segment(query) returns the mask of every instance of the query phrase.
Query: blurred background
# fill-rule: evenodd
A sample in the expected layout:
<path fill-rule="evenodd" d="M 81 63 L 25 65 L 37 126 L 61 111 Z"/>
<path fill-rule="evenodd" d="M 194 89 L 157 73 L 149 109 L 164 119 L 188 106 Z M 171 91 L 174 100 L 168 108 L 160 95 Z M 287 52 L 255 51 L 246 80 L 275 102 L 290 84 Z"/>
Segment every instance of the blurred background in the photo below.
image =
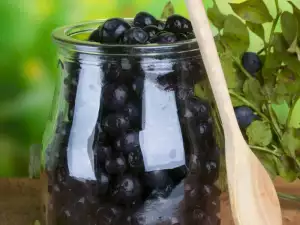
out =
<path fill-rule="evenodd" d="M 0 177 L 28 176 L 29 151 L 30 145 L 41 143 L 44 130 L 51 106 L 55 80 L 58 76 L 56 54 L 56 47 L 53 43 L 51 37 L 52 30 L 59 26 L 94 19 L 113 17 L 133 17 L 139 11 L 147 11 L 158 17 L 160 16 L 163 8 L 168 0 L 97 0 L 11 0 L 7 1 L 1 0 L 0 5 L 0 76 Z M 176 12 L 187 17 L 184 0 L 172 0 Z M 227 0 L 216 0 L 220 8 L 224 13 L 232 13 Z M 273 0 L 265 0 L 273 15 L 275 9 Z M 211 7 L 213 0 L 203 0 L 206 7 Z M 279 0 L 283 8 L 289 8 L 286 0 Z M 259 46 L 258 40 L 253 37 L 252 48 Z M 229 2 L 239 3 L 244 0 L 230 0 Z M 295 4 L 300 5 L 300 0 L 294 0 Z"/>

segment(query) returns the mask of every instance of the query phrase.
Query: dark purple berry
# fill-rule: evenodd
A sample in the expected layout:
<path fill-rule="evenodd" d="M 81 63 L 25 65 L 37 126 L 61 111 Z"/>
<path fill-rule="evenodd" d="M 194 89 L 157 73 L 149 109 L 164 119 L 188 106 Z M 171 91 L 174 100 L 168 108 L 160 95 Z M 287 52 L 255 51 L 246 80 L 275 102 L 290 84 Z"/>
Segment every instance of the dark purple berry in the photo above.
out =
<path fill-rule="evenodd" d="M 160 32 L 162 33 L 158 33 L 157 36 L 153 37 L 150 41 L 152 43 L 165 44 L 170 43 L 174 43 L 178 41 L 178 40 L 177 36 L 173 33 L 169 32 Z"/>
<path fill-rule="evenodd" d="M 134 26 L 138 27 L 143 28 L 146 26 L 151 25 L 155 25 L 157 22 L 156 18 L 149 13 L 145 12 L 139 12 L 135 17 L 133 22 Z"/>
<path fill-rule="evenodd" d="M 208 122 L 204 121 L 202 122 L 200 122 L 197 126 L 197 134 L 199 134 L 199 137 L 204 138 L 206 138 L 212 135 L 212 124 Z"/>
<path fill-rule="evenodd" d="M 173 169 L 171 169 L 168 171 L 169 175 L 175 184 L 177 184 L 183 180 L 187 175 L 187 173 L 188 171 L 186 166 L 184 165 Z"/>
<path fill-rule="evenodd" d="M 122 174 L 126 171 L 127 167 L 125 158 L 122 156 L 117 156 L 116 158 L 112 159 L 110 159 L 106 160 L 105 164 L 105 168 L 108 174 L 113 175 Z"/>
<path fill-rule="evenodd" d="M 149 197 L 151 199 L 163 198 L 167 198 L 170 194 L 172 191 L 174 187 L 174 183 L 173 185 L 172 182 L 169 182 L 165 187 L 158 189 L 154 189 L 151 193 Z"/>
<path fill-rule="evenodd" d="M 186 108 L 185 117 L 189 118 L 192 117 L 201 120 L 207 121 L 209 117 L 209 107 L 208 103 L 196 97 L 192 97 L 187 100 L 187 104 Z"/>
<path fill-rule="evenodd" d="M 184 33 L 178 33 L 176 34 L 178 41 L 181 41 L 188 40 L 187 34 L 186 36 Z"/>
<path fill-rule="evenodd" d="M 100 146 L 96 146 L 95 152 L 95 156 L 97 160 L 97 162 L 101 163 L 101 164 L 105 162 L 106 160 L 111 158 L 112 154 L 112 152 L 111 147 L 107 146 L 99 145 Z"/>
<path fill-rule="evenodd" d="M 213 160 L 209 160 L 203 164 L 201 180 L 206 183 L 208 184 L 212 184 L 217 180 L 218 176 L 219 169 L 218 162 Z"/>
<path fill-rule="evenodd" d="M 132 133 L 128 133 L 121 137 L 116 140 L 115 146 L 117 150 L 124 153 L 124 154 L 128 154 L 129 152 L 136 151 L 140 150 L 139 139 L 139 134 L 138 132 L 134 132 Z"/>
<path fill-rule="evenodd" d="M 165 23 L 162 21 L 157 21 L 156 25 L 159 30 L 164 30 L 165 26 Z"/>
<path fill-rule="evenodd" d="M 139 110 L 133 103 L 129 103 L 125 106 L 124 110 L 124 114 L 128 117 L 129 121 L 133 124 L 137 124 L 139 122 L 140 114 Z"/>
<path fill-rule="evenodd" d="M 131 175 L 125 175 L 121 177 L 120 177 L 116 185 L 113 190 L 112 194 L 116 201 L 121 204 L 127 205 L 131 205 L 135 203 L 136 201 L 140 199 L 142 193 L 142 189 L 140 181 L 135 177 Z"/>
<path fill-rule="evenodd" d="M 190 39 L 194 39 L 195 37 L 195 35 L 192 31 L 191 33 L 187 33 L 187 38 Z"/>
<path fill-rule="evenodd" d="M 125 44 L 145 44 L 148 40 L 149 38 L 148 33 L 141 28 L 137 27 L 132 27 L 124 33 L 124 38 L 123 36 L 122 43 Z"/>
<path fill-rule="evenodd" d="M 143 157 L 141 151 L 132 151 L 134 152 L 130 152 L 127 157 L 127 160 L 130 167 L 132 169 L 135 171 L 139 171 L 139 172 L 144 170 L 144 164 Z"/>
<path fill-rule="evenodd" d="M 187 19 L 182 16 L 176 14 L 169 17 L 168 18 L 166 22 L 165 29 L 167 31 L 169 31 L 175 33 L 183 33 L 192 32 L 193 30 L 191 22 Z"/>
<path fill-rule="evenodd" d="M 104 131 L 108 133 L 110 135 L 115 136 L 123 133 L 129 129 L 130 125 L 128 118 L 121 114 L 115 113 L 117 114 L 109 114 L 102 122 L 102 126 Z"/>
<path fill-rule="evenodd" d="M 152 189 L 159 189 L 164 188 L 170 183 L 170 179 L 167 170 L 155 170 L 157 171 L 146 172 L 144 175 L 144 181 L 146 186 Z"/>
<path fill-rule="evenodd" d="M 255 75 L 255 73 L 262 69 L 262 63 L 259 57 L 256 53 L 252 52 L 245 52 L 242 57 L 242 64 L 243 66 L 250 74 Z"/>
<path fill-rule="evenodd" d="M 107 84 L 103 89 L 103 102 L 106 108 L 110 110 L 117 110 L 124 107 L 128 98 L 128 88 L 124 85 L 116 86 L 118 85 L 112 84 Z"/>
<path fill-rule="evenodd" d="M 103 70 L 105 78 L 106 81 L 111 82 L 115 82 L 119 77 L 122 70 L 121 65 L 115 62 L 105 62 L 103 66 Z"/>
<path fill-rule="evenodd" d="M 177 86 L 178 82 L 178 78 L 177 73 L 174 73 L 173 72 L 163 75 L 157 77 L 157 83 L 165 90 L 175 90 Z"/>
<path fill-rule="evenodd" d="M 153 25 L 150 25 L 143 28 L 143 30 L 148 33 L 149 38 L 152 38 L 153 37 L 160 31 L 158 27 Z"/>
<path fill-rule="evenodd" d="M 100 172 L 97 176 L 97 192 L 102 195 L 107 193 L 109 186 L 110 181 L 109 177 L 106 173 L 102 172 Z"/>
<path fill-rule="evenodd" d="M 258 116 L 254 114 L 254 111 L 250 108 L 246 106 L 238 106 L 240 107 L 235 107 L 234 109 L 237 120 L 240 127 L 241 128 L 246 129 L 252 122 L 254 120 L 258 119 Z"/>
<path fill-rule="evenodd" d="M 101 40 L 100 33 L 99 29 L 97 29 L 93 31 L 90 35 L 88 39 L 88 41 L 99 42 L 99 44 Z"/>
<path fill-rule="evenodd" d="M 129 29 L 130 29 L 130 25 L 123 19 L 119 18 L 114 18 L 107 20 L 100 28 L 99 26 L 101 43 L 107 43 L 112 44 L 119 43 L 119 42 L 123 36 L 125 31 Z"/>
<path fill-rule="evenodd" d="M 132 84 L 132 88 L 137 95 L 137 96 L 141 97 L 141 96 L 143 89 L 144 79 L 141 77 L 137 77 L 133 83 Z"/>

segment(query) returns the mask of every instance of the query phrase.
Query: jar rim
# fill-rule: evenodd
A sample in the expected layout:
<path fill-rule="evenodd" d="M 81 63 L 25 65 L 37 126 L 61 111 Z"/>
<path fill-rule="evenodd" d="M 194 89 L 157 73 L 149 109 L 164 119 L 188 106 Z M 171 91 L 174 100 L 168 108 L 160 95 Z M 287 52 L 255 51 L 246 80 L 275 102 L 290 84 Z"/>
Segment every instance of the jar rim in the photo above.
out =
<path fill-rule="evenodd" d="M 199 49 L 197 42 L 195 38 L 178 42 L 165 44 L 139 44 L 135 45 L 117 44 L 105 44 L 84 40 L 76 39 L 72 36 L 76 34 L 92 31 L 97 28 L 108 19 L 98 19 L 69 25 L 56 28 L 52 33 L 52 36 L 54 40 L 60 47 L 75 51 L 89 54 L 112 55 L 149 55 L 151 56 L 171 54 L 185 54 L 190 53 L 194 51 L 200 54 Z M 132 22 L 134 18 L 122 18 L 128 22 Z"/>

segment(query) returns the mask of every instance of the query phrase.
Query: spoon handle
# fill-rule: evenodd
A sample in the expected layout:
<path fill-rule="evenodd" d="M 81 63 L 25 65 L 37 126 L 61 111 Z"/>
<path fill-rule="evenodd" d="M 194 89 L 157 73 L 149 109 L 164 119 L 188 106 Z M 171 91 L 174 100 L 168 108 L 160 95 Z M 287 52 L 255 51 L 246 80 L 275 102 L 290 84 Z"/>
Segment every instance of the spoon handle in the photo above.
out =
<path fill-rule="evenodd" d="M 225 78 L 212 33 L 210 27 L 210 26 L 202 0 L 191 0 L 193 1 L 186 0 L 186 5 L 187 5 L 192 24 L 194 28 L 194 32 L 198 42 L 199 47 L 206 70 L 208 78 L 210 82 L 214 97 L 217 104 L 220 116 L 222 121 L 224 131 L 225 135 L 227 130 L 232 132 L 233 129 L 240 132 L 239 129 L 232 105 Z M 198 12 L 193 13 L 196 8 Z"/>

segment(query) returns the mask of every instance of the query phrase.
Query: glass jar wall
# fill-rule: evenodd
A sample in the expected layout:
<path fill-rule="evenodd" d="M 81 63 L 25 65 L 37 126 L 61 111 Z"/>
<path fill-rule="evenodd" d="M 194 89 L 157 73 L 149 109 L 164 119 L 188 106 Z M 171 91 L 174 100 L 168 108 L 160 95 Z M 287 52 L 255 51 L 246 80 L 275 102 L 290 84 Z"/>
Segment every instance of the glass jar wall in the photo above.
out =
<path fill-rule="evenodd" d="M 85 41 L 91 32 L 105 21 L 93 21 L 57 29 L 54 33 L 54 38 L 57 44 L 59 53 L 59 67 L 61 74 L 57 87 L 50 126 L 53 128 L 45 140 L 45 162 L 49 186 L 48 221 L 50 225 L 88 224 L 93 225 L 108 224 L 123 225 L 127 224 L 138 225 L 171 224 L 189 225 L 198 224 L 218 224 L 219 200 L 219 191 L 214 184 L 218 177 L 219 155 L 213 135 L 213 126 L 208 103 L 194 95 L 194 85 L 200 80 L 206 78 L 205 71 L 195 39 L 172 44 L 126 45 L 107 45 Z"/>

